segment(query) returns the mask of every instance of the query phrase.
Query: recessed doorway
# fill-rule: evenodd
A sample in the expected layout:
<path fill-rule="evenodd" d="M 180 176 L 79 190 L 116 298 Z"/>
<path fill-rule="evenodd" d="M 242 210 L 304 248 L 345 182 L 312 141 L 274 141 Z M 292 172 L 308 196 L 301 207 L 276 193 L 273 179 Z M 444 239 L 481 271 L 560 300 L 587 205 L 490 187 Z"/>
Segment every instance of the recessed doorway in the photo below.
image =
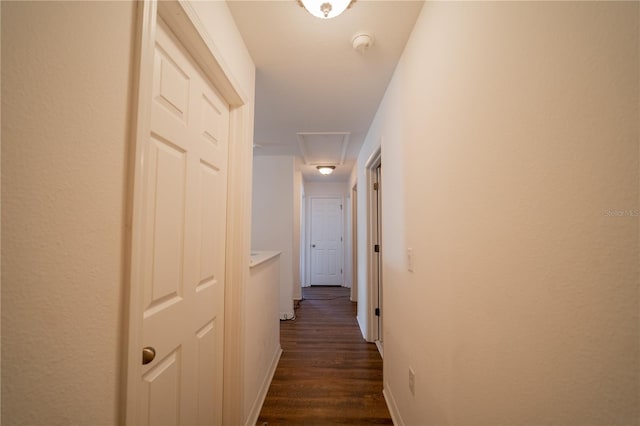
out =
<path fill-rule="evenodd" d="M 367 214 L 368 226 L 367 230 L 370 247 L 368 251 L 369 277 L 368 284 L 370 307 L 368 314 L 369 323 L 372 331 L 371 335 L 383 357 L 383 313 L 383 270 L 382 211 L 382 171 L 381 150 L 378 150 L 369 160 L 366 165 L 367 185 Z"/>
<path fill-rule="evenodd" d="M 319 285 L 342 286 L 343 282 L 342 252 L 343 248 L 343 227 L 342 218 L 343 200 L 339 197 L 310 197 L 310 285 Z"/>

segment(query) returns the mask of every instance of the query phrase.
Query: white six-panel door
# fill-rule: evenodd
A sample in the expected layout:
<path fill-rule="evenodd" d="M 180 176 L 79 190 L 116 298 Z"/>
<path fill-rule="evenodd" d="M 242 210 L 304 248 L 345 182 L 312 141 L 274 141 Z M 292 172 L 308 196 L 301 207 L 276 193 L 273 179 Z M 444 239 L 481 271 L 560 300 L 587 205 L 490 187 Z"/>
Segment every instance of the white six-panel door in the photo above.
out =
<path fill-rule="evenodd" d="M 142 237 L 144 302 L 142 334 L 143 346 L 155 349 L 155 360 L 143 366 L 141 379 L 142 397 L 140 401 L 141 425 L 213 425 L 222 423 L 222 368 L 226 207 L 229 109 L 164 23 L 158 18 L 154 58 L 151 124 L 142 166 L 145 183 L 143 192 L 144 220 Z"/>
<path fill-rule="evenodd" d="M 343 239 L 342 218 L 342 198 L 318 198 L 312 197 L 311 202 L 311 263 L 310 267 L 311 275 L 311 285 L 343 285 L 341 260 Z"/>

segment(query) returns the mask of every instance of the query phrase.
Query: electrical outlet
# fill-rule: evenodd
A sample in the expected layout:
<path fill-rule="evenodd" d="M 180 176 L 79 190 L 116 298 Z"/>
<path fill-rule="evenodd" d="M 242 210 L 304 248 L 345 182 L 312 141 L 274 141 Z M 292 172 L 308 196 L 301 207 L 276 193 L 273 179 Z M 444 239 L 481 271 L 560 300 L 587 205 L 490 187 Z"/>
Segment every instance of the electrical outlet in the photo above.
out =
<path fill-rule="evenodd" d="M 407 248 L 407 252 L 408 270 L 409 272 L 413 272 L 414 270 L 414 262 L 413 249 L 411 248 Z"/>
<path fill-rule="evenodd" d="M 412 395 L 415 396 L 415 373 L 411 367 L 409 367 L 409 389 Z"/>

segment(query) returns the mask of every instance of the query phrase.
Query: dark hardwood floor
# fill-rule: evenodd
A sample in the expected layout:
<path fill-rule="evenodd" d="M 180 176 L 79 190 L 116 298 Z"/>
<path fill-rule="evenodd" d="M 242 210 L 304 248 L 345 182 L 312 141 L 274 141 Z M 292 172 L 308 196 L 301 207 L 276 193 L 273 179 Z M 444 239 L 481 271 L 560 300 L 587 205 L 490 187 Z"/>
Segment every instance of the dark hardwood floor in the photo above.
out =
<path fill-rule="evenodd" d="M 309 424 L 325 425 L 336 424 L 393 424 L 382 394 L 382 360 L 375 345 L 364 341 L 356 321 L 356 304 L 349 301 L 349 289 L 338 287 L 312 287 L 303 289 L 303 300 L 296 312 L 295 320 L 281 322 L 281 341 L 283 353 L 256 425 L 278 425 Z"/>

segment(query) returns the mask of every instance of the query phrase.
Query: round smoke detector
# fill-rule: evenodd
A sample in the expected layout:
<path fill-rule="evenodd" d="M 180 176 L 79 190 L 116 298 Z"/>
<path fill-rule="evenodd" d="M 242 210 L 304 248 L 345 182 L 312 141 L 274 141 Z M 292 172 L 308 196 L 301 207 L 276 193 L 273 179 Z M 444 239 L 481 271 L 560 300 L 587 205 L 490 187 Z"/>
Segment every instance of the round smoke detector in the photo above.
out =
<path fill-rule="evenodd" d="M 358 33 L 353 37 L 352 42 L 353 48 L 361 53 L 365 51 L 373 45 L 373 36 L 367 33 Z"/>

